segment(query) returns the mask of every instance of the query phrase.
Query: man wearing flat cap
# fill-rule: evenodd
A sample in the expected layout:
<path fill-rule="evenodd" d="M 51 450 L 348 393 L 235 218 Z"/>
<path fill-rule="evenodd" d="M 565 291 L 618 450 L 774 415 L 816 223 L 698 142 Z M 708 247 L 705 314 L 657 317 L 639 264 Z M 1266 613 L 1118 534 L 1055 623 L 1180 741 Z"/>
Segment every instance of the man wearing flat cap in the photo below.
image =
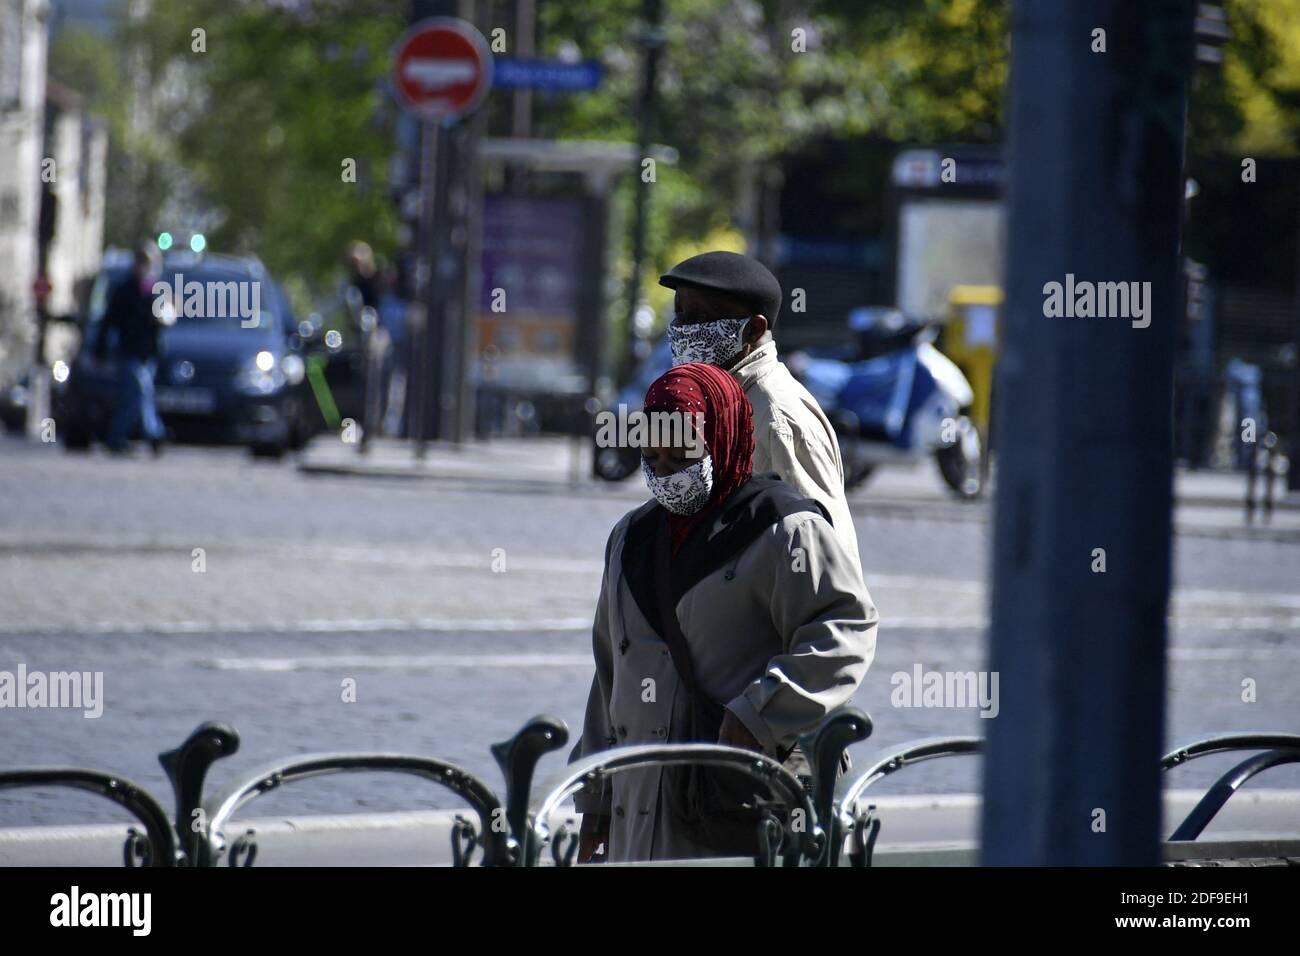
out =
<path fill-rule="evenodd" d="M 753 408 L 754 442 L 753 473 L 774 472 L 801 493 L 820 502 L 829 511 L 834 531 L 862 573 L 857 540 L 844 492 L 842 459 L 834 430 L 819 404 L 779 359 L 772 333 L 784 294 L 773 273 L 752 257 L 724 251 L 712 251 L 685 259 L 660 278 L 660 284 L 675 291 L 675 315 L 667 330 L 675 365 L 701 361 L 726 369 L 738 380 Z"/>

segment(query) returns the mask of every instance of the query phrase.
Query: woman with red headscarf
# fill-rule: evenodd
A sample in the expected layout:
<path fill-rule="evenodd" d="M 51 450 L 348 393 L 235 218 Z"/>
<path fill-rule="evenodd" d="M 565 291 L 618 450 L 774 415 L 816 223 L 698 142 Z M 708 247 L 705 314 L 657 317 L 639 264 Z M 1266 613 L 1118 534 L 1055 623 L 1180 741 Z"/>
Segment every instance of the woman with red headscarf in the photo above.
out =
<path fill-rule="evenodd" d="M 877 614 L 853 558 L 836 536 L 824 508 L 771 475 L 750 475 L 754 444 L 751 405 L 734 377 L 714 365 L 691 363 L 674 367 L 651 385 L 644 406 L 652 437 L 642 448 L 644 477 L 654 498 L 619 520 L 607 542 L 605 571 L 593 629 L 595 669 L 581 738 L 571 753 L 571 762 L 609 748 L 666 742 L 721 743 L 763 752 L 799 775 L 809 771 L 796 740 L 856 693 L 874 654 Z M 626 861 L 745 854 L 757 851 L 757 831 L 744 813 L 719 813 L 716 820 L 700 819 L 700 802 L 682 788 L 687 777 L 675 768 L 653 766 L 616 772 L 596 792 L 579 791 L 574 804 L 583 817 L 579 859 Z"/>

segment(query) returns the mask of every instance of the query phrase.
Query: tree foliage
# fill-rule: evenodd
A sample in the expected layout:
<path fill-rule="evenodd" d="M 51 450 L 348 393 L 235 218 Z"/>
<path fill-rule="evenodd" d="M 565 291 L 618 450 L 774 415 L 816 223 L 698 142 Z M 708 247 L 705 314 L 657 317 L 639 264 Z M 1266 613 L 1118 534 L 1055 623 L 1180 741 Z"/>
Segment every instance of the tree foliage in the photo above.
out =
<path fill-rule="evenodd" d="M 109 52 L 66 30 L 52 56 L 56 71 L 89 94 L 114 135 L 109 237 L 119 243 L 173 224 L 167 220 L 192 209 L 207 210 L 213 249 L 256 252 L 278 273 L 317 286 L 329 275 L 346 240 L 363 237 L 389 253 L 396 245 L 397 217 L 388 181 L 397 111 L 386 91 L 391 49 L 410 15 L 407 0 L 169 0 L 152 4 L 144 20 L 124 22 Z M 666 0 L 654 140 L 679 150 L 676 168 L 659 167 L 650 194 L 648 286 L 676 249 L 744 223 L 746 190 L 756 177 L 823 141 L 873 137 L 902 142 L 999 142 L 1010 51 L 1010 0 Z M 1293 152 L 1300 137 L 1300 0 L 1226 0 L 1233 35 L 1222 70 L 1203 71 L 1195 84 L 1189 149 L 1243 148 Z M 548 58 L 596 58 L 605 66 L 605 81 L 597 92 L 535 96 L 534 133 L 541 137 L 635 141 L 644 31 L 641 0 L 539 3 L 538 54 Z M 616 270 L 626 270 L 635 175 L 631 169 L 616 193 L 621 225 Z M 483 4 L 485 33 L 498 25 L 513 35 L 513 3 L 498 0 Z M 506 94 L 493 96 L 491 135 L 507 135 Z M 145 121 L 133 114 L 132 77 L 144 77 Z M 343 182 L 341 163 L 356 160 L 358 183 Z M 196 52 L 194 30 L 204 30 L 206 51 Z"/>
<path fill-rule="evenodd" d="M 171 78 L 180 92 L 172 107 L 174 141 L 197 198 L 220 215 L 209 228 L 213 248 L 259 254 L 275 272 L 320 284 L 336 266 L 344 243 L 354 238 L 366 239 L 382 250 L 392 247 L 397 216 L 387 187 L 388 161 L 395 151 L 394 112 L 384 88 L 391 47 L 404 27 L 405 4 L 390 0 L 362 0 L 271 4 L 222 0 L 171 0 L 157 6 L 141 29 L 156 74 L 165 85 Z M 346 181 L 344 163 L 355 161 L 357 182 Z M 205 49 L 198 51 L 195 31 L 202 29 Z"/>

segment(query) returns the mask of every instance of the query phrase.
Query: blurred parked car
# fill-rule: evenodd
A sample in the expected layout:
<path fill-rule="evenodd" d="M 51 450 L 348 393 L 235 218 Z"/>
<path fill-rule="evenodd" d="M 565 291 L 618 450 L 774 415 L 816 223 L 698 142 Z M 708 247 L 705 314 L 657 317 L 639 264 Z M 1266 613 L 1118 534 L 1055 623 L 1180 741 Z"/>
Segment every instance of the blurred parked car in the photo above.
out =
<path fill-rule="evenodd" d="M 305 383 L 305 367 L 298 327 L 286 295 L 256 259 L 173 251 L 164 255 L 161 281 L 191 283 L 257 283 L 260 303 L 255 325 L 244 327 L 255 317 L 194 315 L 182 308 L 173 325 L 163 327 L 156 381 L 156 407 L 173 439 L 180 441 L 247 445 L 255 455 L 275 457 L 303 445 L 311 432 L 305 411 L 311 399 Z M 81 346 L 64 380 L 55 383 L 54 407 L 60 435 L 68 449 L 81 449 L 106 436 L 115 392 L 115 350 L 111 341 L 103 362 L 94 357 L 111 288 L 130 274 L 130 256 L 109 252 L 91 291 Z"/>

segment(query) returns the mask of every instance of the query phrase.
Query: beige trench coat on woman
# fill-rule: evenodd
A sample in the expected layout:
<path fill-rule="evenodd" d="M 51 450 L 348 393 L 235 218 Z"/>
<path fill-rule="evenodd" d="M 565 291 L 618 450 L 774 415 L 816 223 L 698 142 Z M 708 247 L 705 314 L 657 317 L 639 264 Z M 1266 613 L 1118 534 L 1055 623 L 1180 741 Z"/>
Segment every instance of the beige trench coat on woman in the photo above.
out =
<path fill-rule="evenodd" d="M 770 756 L 794 746 L 799 736 L 813 729 L 827 713 L 848 701 L 860 685 L 874 655 L 878 615 L 857 569 L 857 564 L 818 507 L 785 486 L 785 513 L 740 551 L 685 590 L 675 608 L 700 688 L 741 720 Z M 687 726 L 687 698 L 666 646 L 644 609 L 654 590 L 644 579 L 654 555 L 643 530 L 662 518 L 658 504 L 652 500 L 624 517 L 613 530 L 606 547 L 606 566 L 592 634 L 596 667 L 581 738 L 571 753 L 570 761 L 613 747 L 681 741 L 680 728 Z M 608 861 L 679 859 L 710 855 L 673 828 L 665 797 L 665 772 L 660 767 L 615 772 L 599 794 L 580 791 L 574 798 L 578 812 L 610 815 Z M 796 750 L 785 762 L 795 773 L 808 770 L 802 754 Z"/>

